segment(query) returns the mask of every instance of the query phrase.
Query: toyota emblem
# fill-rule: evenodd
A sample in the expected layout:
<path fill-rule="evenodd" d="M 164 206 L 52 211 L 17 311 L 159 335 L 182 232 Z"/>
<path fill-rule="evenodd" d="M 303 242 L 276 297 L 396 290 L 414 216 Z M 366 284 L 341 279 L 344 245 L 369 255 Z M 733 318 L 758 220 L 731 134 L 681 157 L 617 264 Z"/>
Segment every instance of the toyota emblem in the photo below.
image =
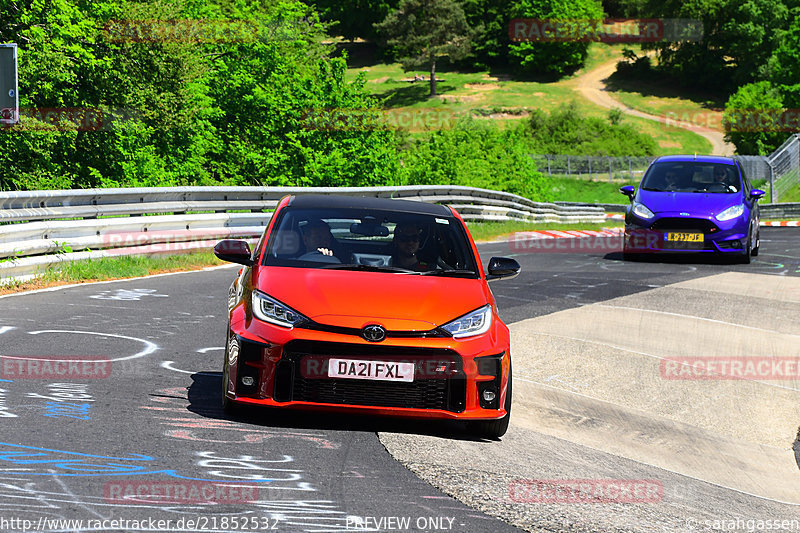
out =
<path fill-rule="evenodd" d="M 368 341 L 373 342 L 379 342 L 385 339 L 386 335 L 386 330 L 382 326 L 378 325 L 370 325 L 363 328 L 362 333 L 363 338 Z"/>

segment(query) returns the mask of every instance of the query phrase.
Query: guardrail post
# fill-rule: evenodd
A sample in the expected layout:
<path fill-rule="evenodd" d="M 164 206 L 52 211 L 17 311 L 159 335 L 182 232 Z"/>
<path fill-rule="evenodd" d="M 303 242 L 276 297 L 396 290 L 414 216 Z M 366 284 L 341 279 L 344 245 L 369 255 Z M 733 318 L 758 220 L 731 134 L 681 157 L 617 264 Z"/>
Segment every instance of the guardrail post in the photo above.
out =
<path fill-rule="evenodd" d="M 770 195 L 770 203 L 776 203 L 775 191 L 775 187 L 774 170 L 771 163 L 768 159 L 766 162 L 768 166 L 769 170 Z"/>

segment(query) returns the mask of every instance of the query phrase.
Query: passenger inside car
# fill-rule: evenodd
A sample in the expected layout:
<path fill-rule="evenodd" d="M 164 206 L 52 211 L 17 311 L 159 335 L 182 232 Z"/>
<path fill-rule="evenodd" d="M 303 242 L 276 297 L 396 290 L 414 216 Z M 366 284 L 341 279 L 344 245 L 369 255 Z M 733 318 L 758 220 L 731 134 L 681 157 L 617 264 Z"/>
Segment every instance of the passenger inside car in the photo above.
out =
<path fill-rule="evenodd" d="M 395 227 L 392 245 L 392 253 L 391 266 L 399 267 L 419 271 L 431 270 L 436 268 L 436 264 L 421 260 L 418 254 L 420 250 L 420 243 L 422 231 L 418 225 L 413 223 L 401 223 Z"/>

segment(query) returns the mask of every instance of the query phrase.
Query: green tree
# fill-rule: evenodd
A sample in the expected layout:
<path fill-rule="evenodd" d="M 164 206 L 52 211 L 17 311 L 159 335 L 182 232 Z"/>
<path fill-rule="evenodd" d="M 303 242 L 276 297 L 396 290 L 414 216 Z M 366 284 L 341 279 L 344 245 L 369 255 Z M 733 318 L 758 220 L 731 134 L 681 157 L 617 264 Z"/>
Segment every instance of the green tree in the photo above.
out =
<path fill-rule="evenodd" d="M 522 42 L 510 44 L 508 48 L 508 60 L 511 67 L 521 74 L 541 76 L 541 75 L 562 76 L 581 67 L 587 57 L 589 43 L 575 40 L 566 42 Z M 596 0 L 513 0 L 508 7 L 507 15 L 509 19 L 524 18 L 562 20 L 598 21 L 604 17 L 600 3 Z"/>
<path fill-rule="evenodd" d="M 662 42 L 647 44 L 642 47 L 658 51 L 660 69 L 676 76 L 686 84 L 700 88 L 730 91 L 743 84 L 769 78 L 769 70 L 766 66 L 780 42 L 789 21 L 789 12 L 785 2 L 772 0 L 691 0 L 650 0 L 647 9 L 650 15 L 655 17 L 696 19 L 702 21 L 703 39 L 698 41 Z"/>
<path fill-rule="evenodd" d="M 308 3 L 317 8 L 323 21 L 334 23 L 330 33 L 352 40 L 358 38 L 373 40 L 378 38 L 373 24 L 383 21 L 390 12 L 398 7 L 399 0 L 313 0 Z"/>
<path fill-rule="evenodd" d="M 737 153 L 752 155 L 766 155 L 778 147 L 785 139 L 788 134 L 784 131 L 779 117 L 783 110 L 782 95 L 768 80 L 744 85 L 737 90 L 727 101 L 723 115 L 723 123 L 726 133 L 725 139 L 735 144 Z"/>
<path fill-rule="evenodd" d="M 380 23 L 375 26 L 378 33 L 384 37 L 389 46 L 393 47 L 405 71 L 427 66 L 430 73 L 430 97 L 436 96 L 436 64 L 442 58 L 457 60 L 465 58 L 470 50 L 470 40 L 474 33 L 467 23 L 463 8 L 454 0 L 401 0 L 398 10 L 393 11 Z"/>

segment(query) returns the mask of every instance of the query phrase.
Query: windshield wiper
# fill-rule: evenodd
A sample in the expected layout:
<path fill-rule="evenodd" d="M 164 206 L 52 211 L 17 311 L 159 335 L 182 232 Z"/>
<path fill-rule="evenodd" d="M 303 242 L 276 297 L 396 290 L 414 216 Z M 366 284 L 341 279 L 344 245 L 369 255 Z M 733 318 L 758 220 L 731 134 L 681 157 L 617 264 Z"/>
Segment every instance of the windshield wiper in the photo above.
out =
<path fill-rule="evenodd" d="M 665 189 L 646 187 L 642 187 L 642 190 L 650 191 L 655 192 L 670 192 L 672 191 L 663 190 Z"/>
<path fill-rule="evenodd" d="M 333 269 L 380 272 L 394 272 L 418 274 L 418 272 L 411 270 L 398 267 L 361 264 L 326 264 L 326 265 L 319 267 L 325 269 Z"/>
<path fill-rule="evenodd" d="M 438 270 L 425 271 L 420 274 L 423 275 L 442 275 L 446 276 L 450 275 L 455 276 L 464 276 L 468 275 L 471 276 L 475 276 L 476 274 L 473 270 L 459 269 L 446 269 L 440 270 L 436 269 Z"/>

